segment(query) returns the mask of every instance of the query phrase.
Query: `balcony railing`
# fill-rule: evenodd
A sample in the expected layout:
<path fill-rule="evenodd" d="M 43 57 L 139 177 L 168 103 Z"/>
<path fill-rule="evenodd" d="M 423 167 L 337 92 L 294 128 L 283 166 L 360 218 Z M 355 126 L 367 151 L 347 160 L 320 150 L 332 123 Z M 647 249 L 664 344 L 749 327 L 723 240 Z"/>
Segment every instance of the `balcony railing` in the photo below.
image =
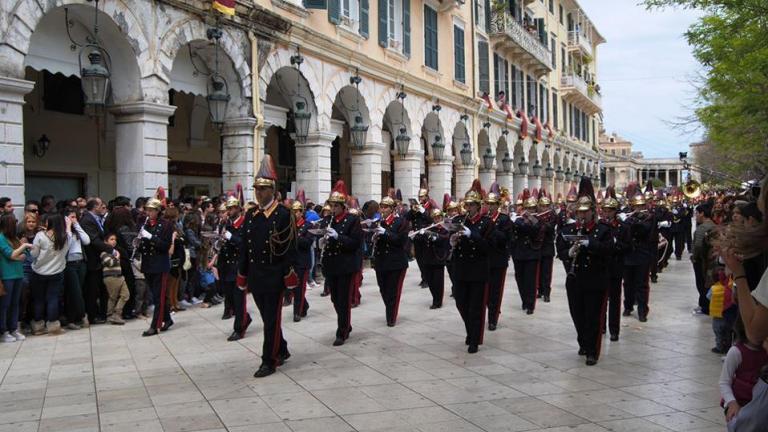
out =
<path fill-rule="evenodd" d="M 552 71 L 551 57 L 551 53 L 547 46 L 540 41 L 537 35 L 533 34 L 507 12 L 502 13 L 493 13 L 491 21 L 491 34 L 502 34 L 510 39 L 522 50 L 538 62 L 542 67 L 548 71 Z"/>
<path fill-rule="evenodd" d="M 601 110 L 602 104 L 601 96 L 594 87 L 594 85 L 589 84 L 580 76 L 573 74 L 562 75 L 561 82 L 561 90 L 565 92 L 572 91 L 579 93 L 583 100 L 585 100 L 592 105 L 593 111 L 597 112 Z"/>
<path fill-rule="evenodd" d="M 571 49 L 579 49 L 583 51 L 586 55 L 592 56 L 592 47 L 591 42 L 588 38 L 577 31 L 568 31 L 568 47 Z"/>

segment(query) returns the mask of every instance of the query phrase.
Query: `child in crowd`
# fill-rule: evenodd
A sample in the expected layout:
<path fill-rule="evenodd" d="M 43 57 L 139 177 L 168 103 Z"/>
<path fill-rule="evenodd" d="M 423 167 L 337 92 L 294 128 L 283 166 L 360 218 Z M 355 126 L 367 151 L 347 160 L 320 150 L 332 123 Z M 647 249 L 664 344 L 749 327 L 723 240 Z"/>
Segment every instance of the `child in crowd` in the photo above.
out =
<path fill-rule="evenodd" d="M 113 253 L 102 252 L 100 256 L 103 268 L 103 279 L 108 295 L 107 314 L 109 323 L 116 325 L 123 325 L 125 322 L 122 317 L 122 311 L 125 304 L 129 298 L 129 292 L 126 281 L 122 274 L 119 253 L 116 249 L 117 243 L 117 234 L 110 233 L 105 236 L 105 243 L 114 249 Z"/>
<path fill-rule="evenodd" d="M 742 321 L 739 317 L 735 322 L 734 331 L 738 342 L 728 350 L 722 369 L 719 384 L 722 399 L 721 404 L 725 410 L 726 421 L 731 421 L 748 402 L 752 401 L 753 389 L 760 376 L 762 368 L 768 364 L 768 353 L 759 344 L 755 344 L 747 340 Z"/>
<path fill-rule="evenodd" d="M 715 346 L 711 351 L 718 354 L 726 354 L 732 345 L 732 339 L 733 325 L 738 314 L 738 306 L 733 300 L 733 282 L 730 276 L 726 275 L 725 268 L 719 267 L 712 278 L 716 281 L 710 289 L 709 297 L 710 303 L 710 315 L 712 319 L 712 326 L 715 336 Z"/>
<path fill-rule="evenodd" d="M 131 261 L 131 265 L 135 280 L 135 290 L 136 296 L 134 304 L 135 304 L 135 308 L 134 313 L 141 319 L 149 319 L 150 317 L 147 312 L 148 304 L 147 287 L 144 275 L 140 270 L 141 268 L 141 263 L 140 258 L 135 258 Z"/>

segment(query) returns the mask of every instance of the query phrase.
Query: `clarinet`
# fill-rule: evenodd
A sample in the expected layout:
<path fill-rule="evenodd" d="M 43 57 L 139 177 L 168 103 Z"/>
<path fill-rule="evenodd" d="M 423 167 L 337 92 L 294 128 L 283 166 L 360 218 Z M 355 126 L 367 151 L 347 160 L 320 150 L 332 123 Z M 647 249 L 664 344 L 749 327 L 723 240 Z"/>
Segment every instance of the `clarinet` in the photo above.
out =
<path fill-rule="evenodd" d="M 568 274 L 570 276 L 575 276 L 576 265 L 580 250 L 580 247 L 578 247 L 572 259 L 571 265 Z M 580 228 L 577 231 L 577 235 L 581 235 L 582 233 L 582 227 L 578 227 Z M 576 245 L 574 242 L 574 246 Z"/>
<path fill-rule="evenodd" d="M 147 216 L 144 220 L 144 221 L 132 243 L 133 249 L 131 254 L 130 261 L 133 261 L 137 251 L 141 244 L 141 240 L 142 240 L 140 235 L 143 230 L 145 229 L 147 222 L 149 218 Z"/>

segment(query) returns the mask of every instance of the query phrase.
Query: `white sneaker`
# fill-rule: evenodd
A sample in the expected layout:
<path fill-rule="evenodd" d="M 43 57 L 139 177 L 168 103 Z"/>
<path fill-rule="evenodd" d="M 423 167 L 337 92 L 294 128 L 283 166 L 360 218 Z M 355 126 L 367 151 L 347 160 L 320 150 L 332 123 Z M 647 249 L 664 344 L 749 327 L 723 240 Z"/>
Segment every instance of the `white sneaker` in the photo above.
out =
<path fill-rule="evenodd" d="M 18 329 L 10 333 L 10 335 L 14 337 L 16 341 L 24 341 L 26 338 L 25 334 L 24 336 Z"/>
<path fill-rule="evenodd" d="M 189 308 L 193 306 L 194 305 L 186 300 L 181 300 L 179 303 L 182 307 L 187 308 Z"/>
<path fill-rule="evenodd" d="M 16 338 L 11 335 L 7 332 L 4 332 L 0 338 L 0 341 L 4 343 L 7 343 L 16 342 Z"/>
<path fill-rule="evenodd" d="M 192 297 L 191 301 L 193 305 L 197 305 L 203 302 L 202 300 L 197 298 L 198 297 Z"/>

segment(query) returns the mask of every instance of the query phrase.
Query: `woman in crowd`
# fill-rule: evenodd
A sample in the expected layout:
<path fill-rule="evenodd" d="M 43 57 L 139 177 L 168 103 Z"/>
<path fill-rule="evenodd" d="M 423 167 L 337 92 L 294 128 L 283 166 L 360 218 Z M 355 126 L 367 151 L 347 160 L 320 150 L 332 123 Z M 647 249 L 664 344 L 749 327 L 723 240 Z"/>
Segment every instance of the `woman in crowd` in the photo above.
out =
<path fill-rule="evenodd" d="M 31 254 L 35 259 L 32 265 L 33 274 L 31 283 L 34 314 L 32 328 L 34 335 L 48 334 L 58 334 L 62 332 L 59 320 L 59 297 L 63 287 L 66 258 L 69 247 L 69 238 L 72 234 L 71 229 L 72 222 L 69 218 L 65 218 L 60 214 L 51 214 L 46 216 L 45 230 L 38 232 L 34 238 Z"/>
<path fill-rule="evenodd" d="M 64 275 L 65 315 L 67 319 L 67 329 L 76 330 L 89 325 L 85 312 L 85 307 L 82 289 L 85 283 L 87 269 L 84 247 L 90 244 L 90 239 L 86 232 L 81 228 L 78 222 L 78 214 L 76 208 L 68 207 L 64 212 L 64 217 L 70 220 L 73 235 L 69 237 L 68 244 L 67 260 Z"/>
<path fill-rule="evenodd" d="M 203 301 L 199 299 L 200 295 L 200 290 L 198 266 L 198 256 L 202 243 L 200 238 L 201 228 L 201 216 L 198 212 L 190 211 L 184 218 L 184 232 L 186 244 L 190 255 L 189 259 L 191 266 L 187 273 L 185 289 L 183 296 L 182 305 L 186 307 L 199 304 Z"/>
<path fill-rule="evenodd" d="M 171 267 L 168 279 L 168 303 L 172 311 L 177 312 L 187 310 L 179 304 L 179 290 L 182 280 L 182 267 L 185 257 L 183 232 L 178 224 L 179 216 L 179 209 L 169 201 L 169 205 L 164 211 L 163 216 L 167 224 L 172 227 L 173 233 L 172 238 L 172 242 L 169 253 L 171 257 L 170 263 Z"/>
<path fill-rule="evenodd" d="M 19 308 L 23 277 L 23 263 L 27 250 L 32 246 L 24 239 L 20 240 L 17 235 L 16 230 L 17 221 L 13 213 L 0 216 L 0 272 L 5 293 L 0 299 L 0 342 L 9 342 L 22 341 L 26 338 L 18 330 Z"/>

